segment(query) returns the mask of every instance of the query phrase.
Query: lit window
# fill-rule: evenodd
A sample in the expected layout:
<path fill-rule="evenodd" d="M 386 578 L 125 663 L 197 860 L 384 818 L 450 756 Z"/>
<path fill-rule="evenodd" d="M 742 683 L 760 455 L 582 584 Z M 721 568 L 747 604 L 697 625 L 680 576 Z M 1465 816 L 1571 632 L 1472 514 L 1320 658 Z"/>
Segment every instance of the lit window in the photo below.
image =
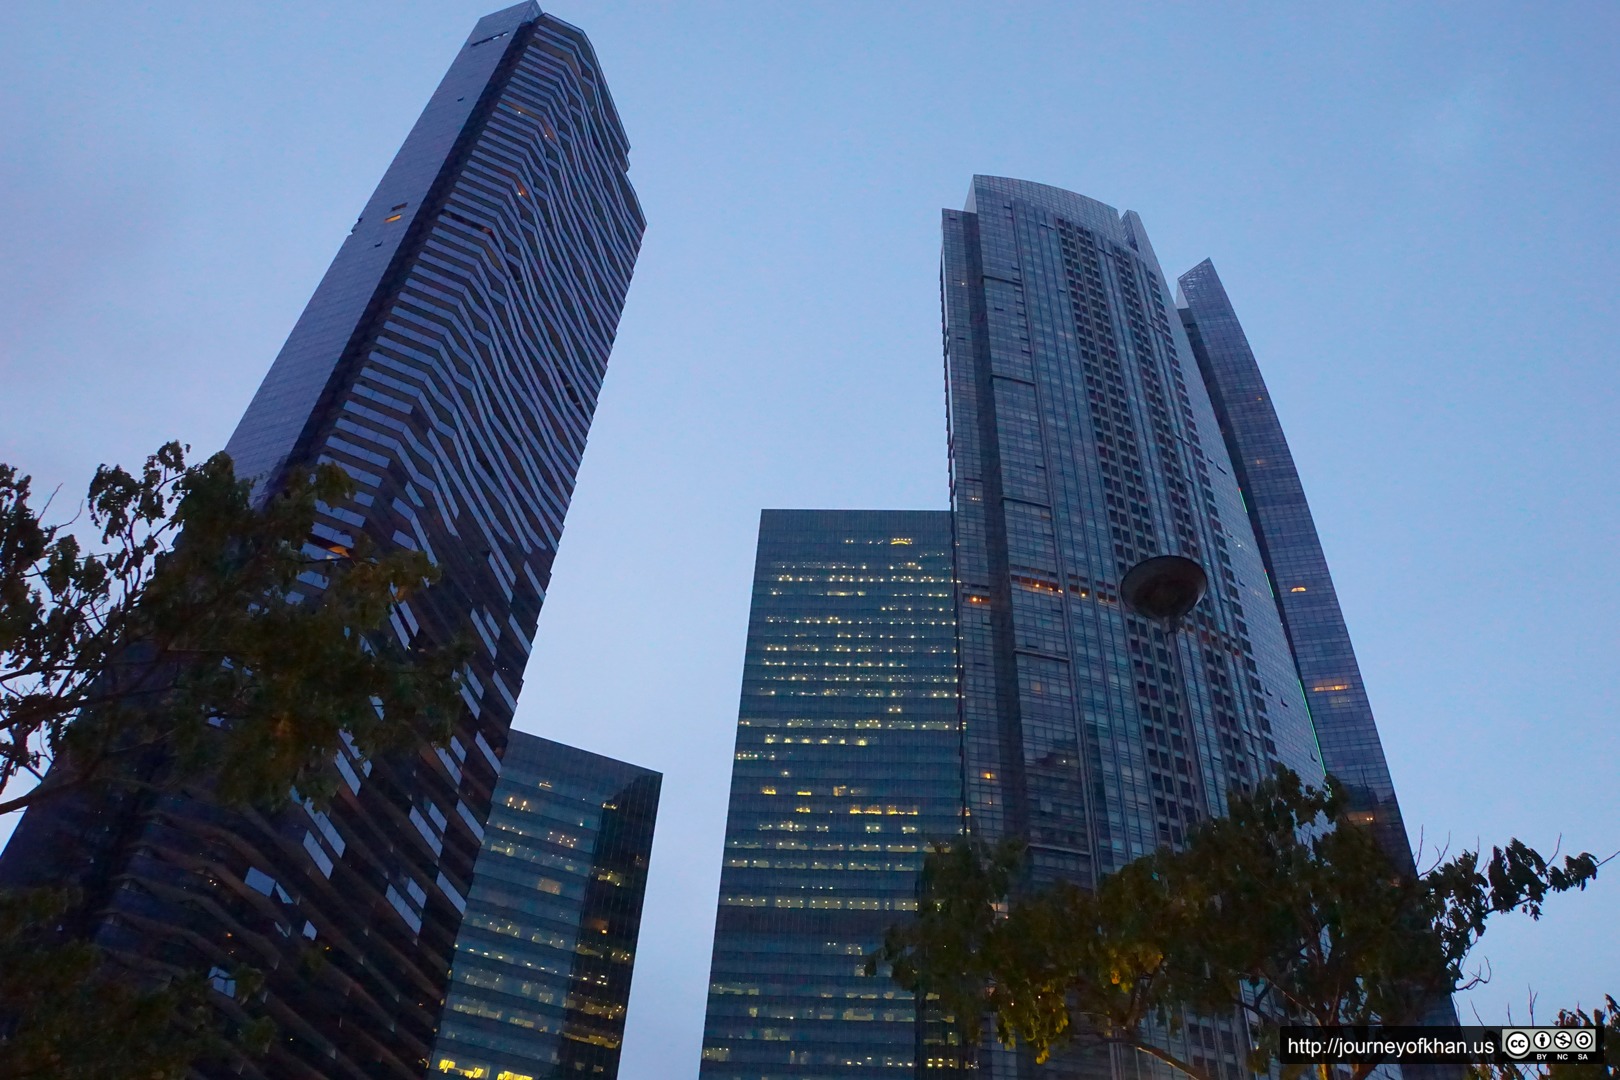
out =
<path fill-rule="evenodd" d="M 1303 593 L 1307 591 L 1306 586 L 1295 586 L 1290 589 L 1290 593 Z"/>
<path fill-rule="evenodd" d="M 399 220 L 402 218 L 402 214 L 396 213 L 384 219 L 386 223 L 391 223 Z"/>

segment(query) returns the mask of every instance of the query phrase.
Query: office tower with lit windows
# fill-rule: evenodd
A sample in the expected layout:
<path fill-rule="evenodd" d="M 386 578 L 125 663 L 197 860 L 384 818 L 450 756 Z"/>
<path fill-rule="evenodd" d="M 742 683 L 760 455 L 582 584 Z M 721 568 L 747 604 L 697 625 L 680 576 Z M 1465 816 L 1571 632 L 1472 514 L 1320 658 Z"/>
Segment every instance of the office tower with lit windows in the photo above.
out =
<path fill-rule="evenodd" d="M 921 1062 L 950 1056 L 943 1024 L 917 1021 L 915 1003 L 886 978 L 863 975 L 864 956 L 881 942 L 885 928 L 916 908 L 916 876 L 929 840 L 948 840 L 961 831 L 961 781 L 954 650 L 951 519 L 945 511 L 766 511 L 761 518 L 701 1064 L 702 1078 L 910 1078 Z"/>
<path fill-rule="evenodd" d="M 1165 279 L 1138 216 L 1063 190 L 1018 180 L 977 176 L 962 211 L 945 211 L 942 282 L 967 803 L 973 830 L 988 839 L 1021 838 L 1034 883 L 1064 879 L 1085 886 L 1162 845 L 1177 843 L 1197 821 L 1223 812 L 1229 795 L 1249 791 L 1280 762 L 1316 783 L 1323 775 L 1311 719 L 1231 461 Z M 1175 634 L 1125 608 L 1120 595 L 1122 578 L 1138 562 L 1157 555 L 1184 555 L 1208 573 L 1209 592 Z M 1215 1076 L 1245 1076 L 1246 1040 L 1232 1017 L 1190 1022 L 1177 1049 Z M 1113 1048 L 1056 1056 L 1039 1074 L 1055 1078 L 1133 1075 L 1137 1065 Z M 985 1064 L 996 1077 L 1029 1075 L 1032 1061 L 997 1051 Z"/>
<path fill-rule="evenodd" d="M 456 945 L 451 983 L 428 1074 L 489 1080 L 543 1080 L 564 1075 L 615 1079 L 617 1073 L 661 780 L 658 773 L 514 730 L 510 735 Z"/>
<path fill-rule="evenodd" d="M 298 804 L 281 813 L 228 812 L 197 797 L 167 795 L 99 808 L 61 800 L 28 813 L 8 849 L 0 877 L 13 884 L 74 883 L 85 897 L 84 934 L 135 963 L 226 977 L 242 964 L 264 972 L 263 1011 L 278 1027 L 269 1055 L 245 1065 L 245 1076 L 419 1080 L 427 1067 L 500 759 L 645 221 L 627 176 L 629 147 L 592 47 L 582 32 L 525 2 L 480 19 L 359 216 L 228 444 L 239 476 L 253 478 L 261 498 L 295 471 L 334 461 L 355 480 L 354 495 L 322 510 L 307 549 L 316 559 L 364 534 L 381 548 L 418 548 L 442 571 L 436 587 L 400 606 L 391 630 L 406 644 L 465 637 L 475 649 L 464 676 L 465 711 L 447 748 L 367 762 L 339 752 L 335 798 L 326 810 Z M 306 599 L 318 600 L 320 578 L 309 576 Z"/>

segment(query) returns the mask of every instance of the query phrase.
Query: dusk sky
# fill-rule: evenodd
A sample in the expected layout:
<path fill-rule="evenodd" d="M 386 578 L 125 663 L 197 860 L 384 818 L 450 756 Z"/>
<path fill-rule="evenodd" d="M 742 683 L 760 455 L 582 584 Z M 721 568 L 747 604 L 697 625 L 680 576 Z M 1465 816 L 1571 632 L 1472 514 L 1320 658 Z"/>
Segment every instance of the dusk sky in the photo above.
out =
<path fill-rule="evenodd" d="M 1620 235 L 1620 4 L 1463 4 L 623 3 L 571 1 L 550 8 L 592 38 L 632 144 L 631 173 L 649 223 L 519 706 L 517 726 L 665 773 L 621 1076 L 633 1080 L 696 1076 L 758 513 L 762 507 L 945 508 L 946 466 L 938 288 L 939 210 L 960 207 L 976 171 L 1051 183 L 1140 213 L 1169 276 L 1213 257 L 1258 357 L 1298 464 L 1355 642 L 1408 826 L 1426 851 L 1522 838 L 1542 850 L 1620 851 L 1620 568 L 1620 373 L 1612 285 Z M 0 458 L 77 497 L 99 462 L 134 463 L 171 437 L 203 456 L 221 448 L 333 254 L 475 20 L 499 2 L 75 3 L 10 0 L 0 14 Z M 1586 894 L 1553 898 L 1541 923 L 1504 917 L 1482 943 L 1495 978 L 1459 1002 L 1465 1022 L 1523 1018 L 1533 988 L 1540 1017 L 1620 991 L 1620 860 Z"/>

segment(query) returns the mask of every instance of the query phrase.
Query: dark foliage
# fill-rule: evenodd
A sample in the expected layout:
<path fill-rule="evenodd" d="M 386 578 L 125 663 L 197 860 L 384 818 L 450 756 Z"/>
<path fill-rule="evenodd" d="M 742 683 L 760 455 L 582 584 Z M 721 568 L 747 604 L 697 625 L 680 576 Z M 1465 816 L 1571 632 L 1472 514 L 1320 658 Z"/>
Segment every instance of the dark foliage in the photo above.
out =
<path fill-rule="evenodd" d="M 969 1046 L 977 1042 L 982 1016 L 990 1015 L 1002 1043 L 1026 1042 L 1042 1061 L 1060 1045 L 1125 1045 L 1196 1078 L 1207 1072 L 1170 1049 L 1187 1018 L 1245 1015 L 1256 1038 L 1248 1065 L 1263 1073 L 1273 1065 L 1279 1025 L 1417 1024 L 1430 1003 L 1473 981 L 1463 968 L 1491 916 L 1519 910 L 1536 919 L 1548 894 L 1586 887 L 1600 864 L 1587 853 L 1554 864 L 1517 840 L 1486 855 L 1468 850 L 1414 879 L 1393 869 L 1368 831 L 1344 819 L 1344 800 L 1335 784 L 1313 790 L 1285 769 L 1248 799 L 1234 799 L 1227 816 L 1202 823 L 1179 850 L 1165 849 L 1129 864 L 1089 892 L 1064 884 L 1037 890 L 1021 888 L 1016 846 L 989 849 L 970 839 L 937 850 L 928 858 L 918 919 L 891 929 L 870 965 L 891 964 L 895 980 L 912 992 L 934 994 L 957 1019 Z"/>

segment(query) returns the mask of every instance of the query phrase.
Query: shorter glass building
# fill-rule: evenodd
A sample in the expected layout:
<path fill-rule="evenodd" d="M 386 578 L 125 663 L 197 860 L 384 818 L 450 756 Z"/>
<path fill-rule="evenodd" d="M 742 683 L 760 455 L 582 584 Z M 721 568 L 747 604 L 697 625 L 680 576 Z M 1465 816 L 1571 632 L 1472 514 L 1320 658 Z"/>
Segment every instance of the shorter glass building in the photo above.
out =
<path fill-rule="evenodd" d="M 429 1073 L 489 1080 L 550 1080 L 561 1077 L 616 1077 L 661 781 L 661 774 L 514 730 L 508 746 L 476 865 Z"/>
<path fill-rule="evenodd" d="M 949 511 L 765 511 L 762 515 L 744 669 L 700 1075 L 707 1080 L 912 1080 L 922 1066 L 948 1064 L 956 1058 L 942 1023 L 918 1015 L 912 998 L 885 975 L 865 975 L 865 960 L 889 927 L 915 910 L 919 868 L 931 842 L 952 840 L 962 828 L 961 773 Z"/>

